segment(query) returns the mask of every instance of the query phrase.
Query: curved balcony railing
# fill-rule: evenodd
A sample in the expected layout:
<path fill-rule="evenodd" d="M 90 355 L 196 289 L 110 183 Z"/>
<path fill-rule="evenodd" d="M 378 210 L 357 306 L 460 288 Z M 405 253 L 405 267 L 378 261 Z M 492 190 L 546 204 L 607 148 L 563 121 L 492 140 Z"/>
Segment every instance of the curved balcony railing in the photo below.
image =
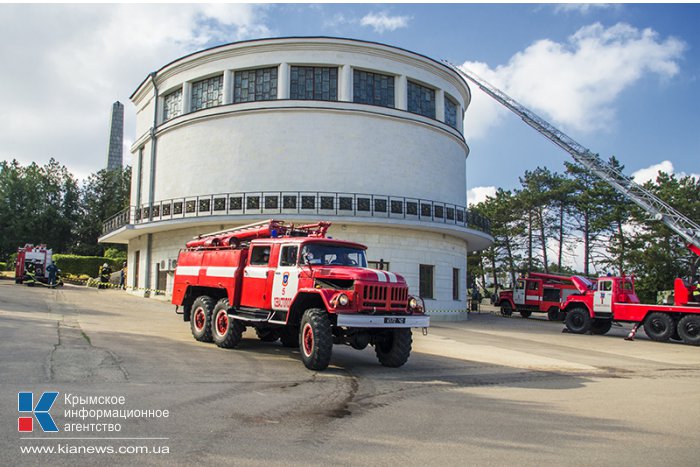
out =
<path fill-rule="evenodd" d="M 490 234 L 490 220 L 476 213 L 470 212 L 463 206 L 415 198 L 362 194 L 318 192 L 246 192 L 187 197 L 158 201 L 151 206 L 147 204 L 127 208 L 103 222 L 102 234 L 106 235 L 128 224 L 141 224 L 176 219 L 210 216 L 253 215 L 269 216 L 276 215 L 289 215 L 342 216 L 359 218 L 364 217 L 414 220 L 434 223 L 455 225 L 475 229 Z"/>

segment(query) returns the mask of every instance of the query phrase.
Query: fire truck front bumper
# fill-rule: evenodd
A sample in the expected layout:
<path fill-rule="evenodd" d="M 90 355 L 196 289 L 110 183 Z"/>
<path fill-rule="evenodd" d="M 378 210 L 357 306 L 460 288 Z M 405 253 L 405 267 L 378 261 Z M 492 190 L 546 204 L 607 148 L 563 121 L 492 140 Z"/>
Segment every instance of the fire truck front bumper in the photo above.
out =
<path fill-rule="evenodd" d="M 428 328 L 430 324 L 430 317 L 427 315 L 376 315 L 354 314 L 337 314 L 337 325 L 342 327 L 357 328 Z"/>

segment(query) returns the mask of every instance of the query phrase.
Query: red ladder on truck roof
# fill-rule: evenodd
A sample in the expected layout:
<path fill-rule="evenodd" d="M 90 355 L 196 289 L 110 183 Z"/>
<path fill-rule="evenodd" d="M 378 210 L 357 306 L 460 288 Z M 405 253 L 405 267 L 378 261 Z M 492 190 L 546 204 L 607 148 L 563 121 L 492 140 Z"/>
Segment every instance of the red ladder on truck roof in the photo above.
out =
<path fill-rule="evenodd" d="M 320 238 L 324 238 L 327 231 L 331 224 L 330 222 L 321 222 L 296 227 L 292 224 L 286 224 L 282 221 L 270 219 L 268 220 L 246 225 L 200 235 L 185 244 L 188 249 L 201 248 L 227 248 L 236 247 L 243 241 L 249 241 L 256 238 L 272 238 L 288 236 L 304 236 Z"/>
<path fill-rule="evenodd" d="M 665 202 L 601 159 L 598 155 L 593 153 L 542 118 L 474 73 L 459 67 L 447 61 L 443 60 L 446 65 L 468 80 L 474 83 L 488 95 L 520 117 L 527 124 L 571 155 L 574 160 L 609 184 L 620 193 L 638 205 L 655 220 L 663 222 L 671 229 L 685 240 L 689 249 L 700 257 L 700 225 L 685 216 Z"/>

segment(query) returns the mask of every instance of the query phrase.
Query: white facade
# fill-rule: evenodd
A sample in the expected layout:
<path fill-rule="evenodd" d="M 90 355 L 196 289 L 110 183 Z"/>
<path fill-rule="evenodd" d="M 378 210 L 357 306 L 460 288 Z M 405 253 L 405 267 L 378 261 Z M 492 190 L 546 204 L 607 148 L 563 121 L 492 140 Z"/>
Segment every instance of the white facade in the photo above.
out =
<path fill-rule="evenodd" d="M 433 298 L 425 300 L 428 310 L 464 310 L 466 306 L 466 252 L 488 247 L 493 238 L 476 228 L 466 210 L 466 158 L 469 150 L 462 134 L 462 117 L 471 97 L 466 83 L 448 67 L 421 55 L 380 44 L 332 38 L 284 38 L 235 43 L 199 52 L 175 61 L 147 77 L 131 98 L 137 109 L 137 136 L 133 146 L 132 209 L 117 219 L 110 220 L 100 241 L 129 244 L 129 268 L 140 289 L 168 288 L 172 277 L 157 270 L 167 269 L 186 240 L 198 234 L 269 218 L 297 221 L 331 220 L 331 236 L 367 244 L 369 260 L 389 262 L 390 271 L 405 275 L 412 293 L 419 294 L 419 265 L 433 266 Z M 234 102 L 244 88 L 260 99 L 264 89 L 276 91 L 260 101 Z M 208 89 L 215 105 L 192 112 L 203 89 Z M 244 76 L 252 76 L 259 69 L 258 87 L 245 88 Z M 327 100 L 299 95 L 310 88 Z M 371 103 L 356 103 L 360 95 L 377 99 Z M 452 279 L 462 281 L 456 300 Z"/>

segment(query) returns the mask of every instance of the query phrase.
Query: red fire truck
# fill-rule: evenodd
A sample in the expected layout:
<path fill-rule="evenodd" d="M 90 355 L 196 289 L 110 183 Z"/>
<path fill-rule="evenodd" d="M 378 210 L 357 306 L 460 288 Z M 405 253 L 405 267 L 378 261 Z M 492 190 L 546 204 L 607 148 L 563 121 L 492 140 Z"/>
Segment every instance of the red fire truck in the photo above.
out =
<path fill-rule="evenodd" d="M 172 302 L 180 308 L 185 321 L 189 321 L 194 339 L 204 342 L 213 342 L 220 347 L 233 348 L 239 344 L 247 327 L 252 327 L 262 341 L 273 342 L 279 340 L 287 347 L 300 347 L 302 360 L 306 367 L 313 370 L 322 370 L 329 366 L 333 344 L 346 344 L 360 350 L 372 344 L 381 365 L 398 368 L 407 361 L 411 350 L 412 338 L 411 328 L 429 328 L 429 316 L 425 315 L 423 301 L 409 295 L 407 283 L 399 274 L 367 268 L 364 245 L 325 237 L 331 223 L 323 222 L 297 227 L 273 220 L 200 236 L 189 242 L 179 255 L 175 273 Z"/>
<path fill-rule="evenodd" d="M 512 290 L 504 290 L 499 293 L 498 304 L 504 316 L 510 316 L 514 311 L 519 312 L 523 318 L 527 318 L 534 312 L 540 312 L 547 313 L 549 320 L 564 320 L 564 315 L 560 308 L 561 302 L 566 299 L 569 295 L 578 292 L 569 276 L 564 276 L 534 272 L 528 274 L 527 277 L 517 279 Z"/>
<path fill-rule="evenodd" d="M 37 281 L 43 283 L 48 283 L 49 274 L 46 269 L 52 262 L 52 249 L 47 249 L 45 244 L 35 246 L 32 244 L 25 244 L 25 246 L 18 248 L 15 266 L 15 282 L 21 284 L 26 281 Z"/>
<path fill-rule="evenodd" d="M 638 326 L 643 324 L 645 332 L 650 339 L 657 341 L 680 340 L 689 345 L 700 345 L 700 302 L 692 302 L 692 293 L 696 288 L 688 285 L 684 280 L 677 278 L 674 283 L 674 305 L 659 305 L 641 304 L 635 292 L 633 277 L 600 277 L 595 285 L 583 277 L 575 276 L 571 278 L 580 293 L 568 297 L 561 307 L 566 313 L 566 327 L 569 332 L 580 334 L 590 332 L 594 334 L 606 334 L 610 329 L 613 321 L 635 323 L 632 338 Z"/>

